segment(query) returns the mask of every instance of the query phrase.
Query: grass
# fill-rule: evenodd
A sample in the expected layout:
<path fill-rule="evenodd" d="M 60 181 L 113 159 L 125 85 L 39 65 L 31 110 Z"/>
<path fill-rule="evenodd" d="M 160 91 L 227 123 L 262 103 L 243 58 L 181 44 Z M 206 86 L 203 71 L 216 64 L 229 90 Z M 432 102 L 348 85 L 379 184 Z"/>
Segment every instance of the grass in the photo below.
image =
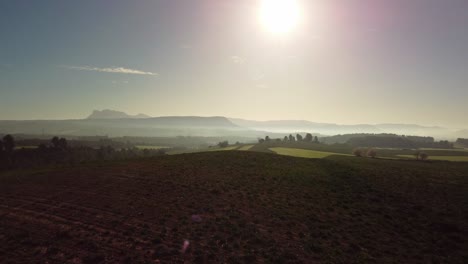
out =
<path fill-rule="evenodd" d="M 290 148 L 277 147 L 273 148 L 269 148 L 269 149 L 277 154 L 282 155 L 297 157 L 308 158 L 319 158 L 317 159 L 328 157 L 334 155 L 336 155 L 351 156 L 351 155 L 339 153 L 310 150 L 302 149 Z"/>
<path fill-rule="evenodd" d="M 447 149 L 433 148 L 421 148 L 418 150 L 427 150 L 442 151 L 456 151 L 467 152 L 468 150 L 468 149 L 460 148 Z"/>
<path fill-rule="evenodd" d="M 222 147 L 224 148 L 217 147 L 213 147 L 208 149 L 202 150 L 199 152 L 210 151 L 208 152 L 213 151 L 226 151 L 235 150 L 239 148 L 239 146 L 229 146 L 227 147 Z"/>
<path fill-rule="evenodd" d="M 137 145 L 136 148 L 141 149 L 151 149 L 155 150 L 162 149 L 166 149 L 170 147 L 160 146 L 144 145 Z"/>
<path fill-rule="evenodd" d="M 436 160 L 447 161 L 464 162 L 468 162 L 468 156 L 429 156 L 428 160 Z M 413 155 L 397 155 L 398 157 L 408 159 L 415 159 L 415 156 Z"/>
<path fill-rule="evenodd" d="M 255 145 L 246 145 L 242 146 L 239 148 L 238 149 L 238 150 L 245 151 L 249 150 Z"/>

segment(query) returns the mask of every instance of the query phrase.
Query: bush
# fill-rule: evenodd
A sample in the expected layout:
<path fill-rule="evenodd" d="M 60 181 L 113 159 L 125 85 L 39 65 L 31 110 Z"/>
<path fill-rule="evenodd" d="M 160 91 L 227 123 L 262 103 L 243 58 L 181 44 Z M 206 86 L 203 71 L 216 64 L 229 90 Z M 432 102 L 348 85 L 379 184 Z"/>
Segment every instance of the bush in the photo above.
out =
<path fill-rule="evenodd" d="M 356 156 L 357 157 L 362 157 L 363 153 L 362 149 L 360 148 L 355 148 L 352 152 L 352 154 Z"/>
<path fill-rule="evenodd" d="M 371 148 L 367 150 L 367 155 L 368 157 L 375 158 L 377 155 L 377 151 L 375 149 Z"/>
<path fill-rule="evenodd" d="M 218 145 L 218 146 L 222 148 L 227 147 L 229 146 L 229 142 L 227 141 L 221 141 L 223 142 L 219 142 Z"/>
<path fill-rule="evenodd" d="M 419 154 L 419 159 L 424 161 L 428 159 L 428 157 L 429 157 L 427 153 L 423 152 L 422 152 L 420 153 Z"/>
<path fill-rule="evenodd" d="M 423 160 L 423 161 L 428 159 L 429 155 L 427 153 L 419 151 L 417 151 L 414 155 L 417 161 L 418 160 Z"/>

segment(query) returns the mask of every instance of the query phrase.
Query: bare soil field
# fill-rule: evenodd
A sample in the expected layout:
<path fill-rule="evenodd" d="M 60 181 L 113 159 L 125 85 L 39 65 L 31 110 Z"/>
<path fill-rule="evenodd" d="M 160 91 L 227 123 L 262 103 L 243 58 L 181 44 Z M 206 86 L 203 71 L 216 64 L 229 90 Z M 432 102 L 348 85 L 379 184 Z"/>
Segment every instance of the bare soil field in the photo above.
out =
<path fill-rule="evenodd" d="M 0 263 L 468 263 L 468 163 L 397 161 L 333 156 L 323 159 L 304 159 L 271 154 L 240 151 L 223 151 L 175 155 L 131 161 L 98 163 L 66 168 L 54 168 L 0 173 Z"/>

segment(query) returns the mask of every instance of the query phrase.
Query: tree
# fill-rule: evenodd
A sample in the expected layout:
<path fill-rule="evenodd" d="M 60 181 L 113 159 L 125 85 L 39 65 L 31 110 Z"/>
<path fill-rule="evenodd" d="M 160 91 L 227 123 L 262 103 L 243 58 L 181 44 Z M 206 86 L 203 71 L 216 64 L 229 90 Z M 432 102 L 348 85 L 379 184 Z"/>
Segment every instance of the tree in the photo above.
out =
<path fill-rule="evenodd" d="M 368 148 L 367 155 L 368 157 L 375 158 L 377 155 L 377 151 L 375 149 L 371 148 L 369 150 Z"/>
<path fill-rule="evenodd" d="M 269 136 L 266 136 L 265 139 L 266 142 L 269 142 L 271 140 Z"/>
<path fill-rule="evenodd" d="M 295 137 L 290 134 L 289 137 L 289 141 L 294 142 L 295 141 Z"/>
<path fill-rule="evenodd" d="M 307 133 L 304 139 L 304 141 L 308 142 L 312 142 L 313 138 L 312 134 L 308 133 Z"/>
<path fill-rule="evenodd" d="M 352 153 L 353 153 L 353 155 L 357 157 L 361 157 L 363 153 L 362 154 L 362 149 L 358 148 L 355 148 Z"/>
<path fill-rule="evenodd" d="M 67 147 L 67 140 L 64 138 L 60 138 L 58 141 L 58 147 L 61 149 L 65 150 Z"/>
<path fill-rule="evenodd" d="M 218 145 L 218 146 L 222 148 L 227 147 L 229 146 L 229 142 L 227 141 L 221 141 L 223 142 L 219 142 Z"/>
<path fill-rule="evenodd" d="M 262 138 L 259 138 L 258 141 L 259 143 L 263 143 L 266 141 Z"/>
<path fill-rule="evenodd" d="M 314 138 L 314 142 L 317 143 L 319 143 L 318 137 L 316 135 Z"/>
<path fill-rule="evenodd" d="M 12 137 L 9 133 L 8 135 L 4 136 L 3 141 L 3 146 L 6 152 L 11 153 L 12 153 L 15 147 L 15 142 L 13 136 Z"/>
<path fill-rule="evenodd" d="M 302 141 L 303 139 L 302 135 L 298 134 L 296 135 L 297 141 Z"/>
<path fill-rule="evenodd" d="M 283 140 L 285 142 L 289 141 L 288 140 L 288 136 L 285 136 Z"/>
<path fill-rule="evenodd" d="M 56 136 L 54 136 L 51 140 L 51 142 L 54 148 L 59 148 L 59 138 Z"/>
<path fill-rule="evenodd" d="M 428 155 L 427 153 L 423 152 L 422 151 L 419 155 L 420 160 L 424 160 L 423 161 L 427 160 L 429 156 Z"/>

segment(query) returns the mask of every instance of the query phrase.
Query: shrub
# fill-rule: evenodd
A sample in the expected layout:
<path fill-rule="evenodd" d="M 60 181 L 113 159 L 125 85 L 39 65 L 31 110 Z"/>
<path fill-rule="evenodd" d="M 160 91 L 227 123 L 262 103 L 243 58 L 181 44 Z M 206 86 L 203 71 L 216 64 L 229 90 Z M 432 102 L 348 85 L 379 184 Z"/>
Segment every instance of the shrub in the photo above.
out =
<path fill-rule="evenodd" d="M 377 151 L 375 149 L 371 148 L 370 147 L 367 151 L 367 156 L 373 158 L 375 158 L 377 155 Z"/>
<path fill-rule="evenodd" d="M 429 157 L 427 153 L 423 152 L 422 152 L 420 153 L 419 154 L 419 159 L 424 161 L 428 159 L 428 157 Z"/>
<path fill-rule="evenodd" d="M 356 156 L 357 157 L 361 157 L 363 153 L 362 150 L 363 149 L 357 148 L 355 148 L 352 152 L 352 154 Z"/>
<path fill-rule="evenodd" d="M 3 139 L 3 147 L 7 153 L 12 153 L 15 147 L 15 142 L 14 137 L 8 134 Z"/>
<path fill-rule="evenodd" d="M 227 147 L 229 146 L 229 142 L 227 141 L 221 141 L 223 142 L 219 142 L 218 145 L 218 146 L 222 148 Z"/>

